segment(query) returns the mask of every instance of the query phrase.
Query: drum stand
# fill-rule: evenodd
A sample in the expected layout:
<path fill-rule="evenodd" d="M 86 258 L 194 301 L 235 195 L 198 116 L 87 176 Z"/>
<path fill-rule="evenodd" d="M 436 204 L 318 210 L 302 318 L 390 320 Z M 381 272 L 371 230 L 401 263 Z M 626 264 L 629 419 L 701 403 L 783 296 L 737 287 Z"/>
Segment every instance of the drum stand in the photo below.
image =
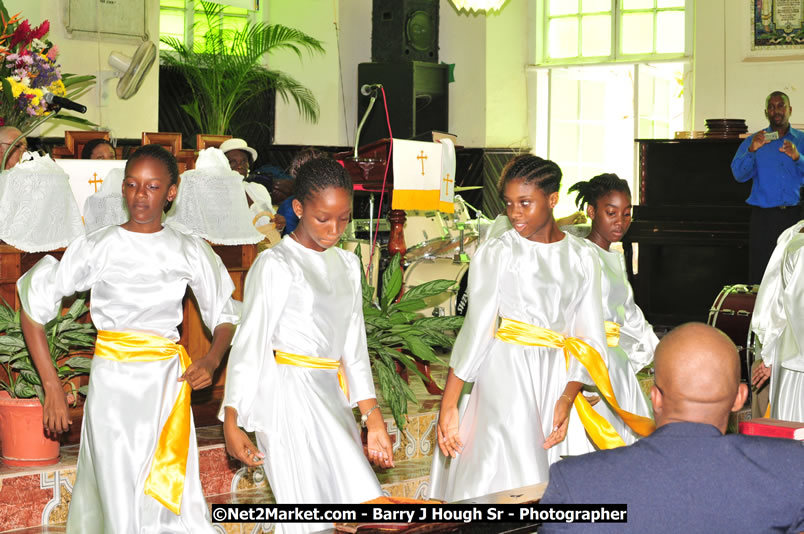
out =
<path fill-rule="evenodd" d="M 465 263 L 469 263 L 470 259 L 464 250 L 464 239 L 465 223 L 461 222 L 457 222 L 456 226 L 459 230 L 459 248 L 458 252 L 454 255 L 453 259 L 453 263 L 460 264 Z"/>

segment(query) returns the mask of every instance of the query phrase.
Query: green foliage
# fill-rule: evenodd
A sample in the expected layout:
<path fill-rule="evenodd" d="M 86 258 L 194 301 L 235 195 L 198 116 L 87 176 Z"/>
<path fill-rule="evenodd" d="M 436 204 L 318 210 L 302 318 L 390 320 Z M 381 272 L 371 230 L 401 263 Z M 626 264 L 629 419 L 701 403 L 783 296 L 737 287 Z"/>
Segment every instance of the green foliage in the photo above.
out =
<path fill-rule="evenodd" d="M 78 298 L 65 315 L 61 315 L 44 325 L 52 362 L 59 378 L 65 383 L 75 377 L 89 373 L 92 359 L 82 356 L 72 356 L 59 365 L 59 360 L 79 350 L 92 348 L 95 343 L 96 331 L 91 324 L 78 322 L 88 311 L 85 298 Z M 29 398 L 38 397 L 43 403 L 44 393 L 39 375 L 36 370 L 24 340 L 20 322 L 20 311 L 16 311 L 4 301 L 0 308 L 0 364 L 8 377 L 7 383 L 0 381 L 0 388 L 6 391 L 14 398 Z M 76 389 L 71 384 L 73 394 L 77 393 L 86 394 L 87 386 Z"/>
<path fill-rule="evenodd" d="M 395 303 L 402 288 L 402 272 L 400 268 L 400 255 L 396 253 L 382 275 L 382 289 L 377 304 L 372 299 L 374 291 L 364 276 L 362 287 L 364 316 L 369 356 L 378 380 L 383 398 L 389 405 L 398 428 L 404 429 L 407 412 L 407 401 L 418 403 L 414 393 L 401 376 L 396 371 L 395 361 L 423 380 L 428 378 L 416 367 L 416 358 L 431 363 L 447 363 L 435 353 L 434 348 L 451 349 L 454 342 L 454 334 L 462 325 L 464 317 L 423 317 L 415 312 L 427 307 L 425 299 L 442 293 L 454 287 L 457 282 L 448 280 L 433 280 L 410 289 Z M 360 246 L 355 251 L 360 257 Z"/>
<path fill-rule="evenodd" d="M 189 101 L 181 106 L 192 118 L 203 133 L 218 134 L 230 134 L 230 123 L 237 110 L 250 100 L 272 89 L 286 102 L 292 99 L 305 119 L 315 122 L 320 111 L 313 93 L 287 74 L 263 66 L 263 57 L 270 52 L 281 50 L 291 50 L 302 60 L 303 52 L 324 54 L 322 43 L 300 31 L 280 25 L 247 22 L 240 30 L 225 29 L 221 15 L 222 5 L 204 1 L 203 5 L 208 31 L 189 48 L 181 41 L 167 35 L 160 40 L 171 48 L 172 52 L 160 54 L 163 64 L 178 71 L 187 81 L 191 90 Z"/>

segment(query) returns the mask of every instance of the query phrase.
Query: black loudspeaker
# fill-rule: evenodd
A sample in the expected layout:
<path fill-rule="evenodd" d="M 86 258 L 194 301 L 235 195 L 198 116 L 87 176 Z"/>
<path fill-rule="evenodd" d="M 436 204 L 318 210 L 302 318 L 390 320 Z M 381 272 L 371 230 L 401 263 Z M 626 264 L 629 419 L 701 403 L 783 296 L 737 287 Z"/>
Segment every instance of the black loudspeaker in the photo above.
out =
<path fill-rule="evenodd" d="M 364 85 L 381 84 L 385 91 L 388 103 L 388 110 L 393 137 L 403 139 L 409 139 L 431 130 L 448 131 L 448 77 L 449 69 L 447 65 L 419 62 L 363 63 L 358 65 L 358 89 Z M 376 140 L 389 137 L 382 97 L 382 93 L 378 90 L 378 96 L 373 109 L 364 126 L 358 144 L 364 145 Z M 367 108 L 370 98 L 358 92 L 357 122 L 359 122 Z"/>
<path fill-rule="evenodd" d="M 373 0 L 372 23 L 372 62 L 398 61 L 417 61 L 438 62 L 439 0 Z"/>

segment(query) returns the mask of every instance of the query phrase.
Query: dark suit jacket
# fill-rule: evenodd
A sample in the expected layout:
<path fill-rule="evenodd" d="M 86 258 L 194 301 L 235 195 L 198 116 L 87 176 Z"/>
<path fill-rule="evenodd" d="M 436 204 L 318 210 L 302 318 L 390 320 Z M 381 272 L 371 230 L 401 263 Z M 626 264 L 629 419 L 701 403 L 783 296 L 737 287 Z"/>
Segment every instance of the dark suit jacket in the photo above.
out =
<path fill-rule="evenodd" d="M 599 532 L 747 533 L 804 531 L 804 442 L 783 439 L 721 434 L 714 426 L 695 423 L 672 423 L 660 427 L 651 435 L 628 447 L 596 452 L 559 461 L 551 466 L 548 485 L 541 504 L 624 503 L 628 505 L 628 524 L 574 524 L 546 523 L 540 531 L 545 533 L 566 531 Z"/>

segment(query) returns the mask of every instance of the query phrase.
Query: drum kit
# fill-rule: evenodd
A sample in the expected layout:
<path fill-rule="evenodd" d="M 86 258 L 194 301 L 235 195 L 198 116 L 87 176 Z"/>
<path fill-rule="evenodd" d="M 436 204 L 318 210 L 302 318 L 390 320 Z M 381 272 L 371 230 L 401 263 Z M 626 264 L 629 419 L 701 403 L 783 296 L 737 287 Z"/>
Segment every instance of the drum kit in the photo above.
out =
<path fill-rule="evenodd" d="M 440 279 L 455 280 L 456 288 L 427 299 L 428 308 L 418 312 L 425 316 L 465 315 L 468 302 L 466 292 L 468 277 L 469 262 L 482 241 L 491 222 L 477 209 L 465 202 L 459 194 L 454 196 L 454 213 L 446 214 L 435 211 L 407 211 L 404 229 L 406 252 L 404 259 L 405 271 L 402 285 L 406 290 L 428 281 Z M 360 247 L 363 266 L 373 287 L 377 288 L 379 265 L 379 243 L 376 246 L 374 255 L 370 253 L 370 240 L 355 238 L 358 232 L 368 230 L 369 221 L 354 220 L 347 229 L 341 242 L 341 248 L 353 251 Z M 380 231 L 388 230 L 387 221 L 381 221 Z M 470 209 L 475 212 L 475 219 L 470 216 Z"/>

